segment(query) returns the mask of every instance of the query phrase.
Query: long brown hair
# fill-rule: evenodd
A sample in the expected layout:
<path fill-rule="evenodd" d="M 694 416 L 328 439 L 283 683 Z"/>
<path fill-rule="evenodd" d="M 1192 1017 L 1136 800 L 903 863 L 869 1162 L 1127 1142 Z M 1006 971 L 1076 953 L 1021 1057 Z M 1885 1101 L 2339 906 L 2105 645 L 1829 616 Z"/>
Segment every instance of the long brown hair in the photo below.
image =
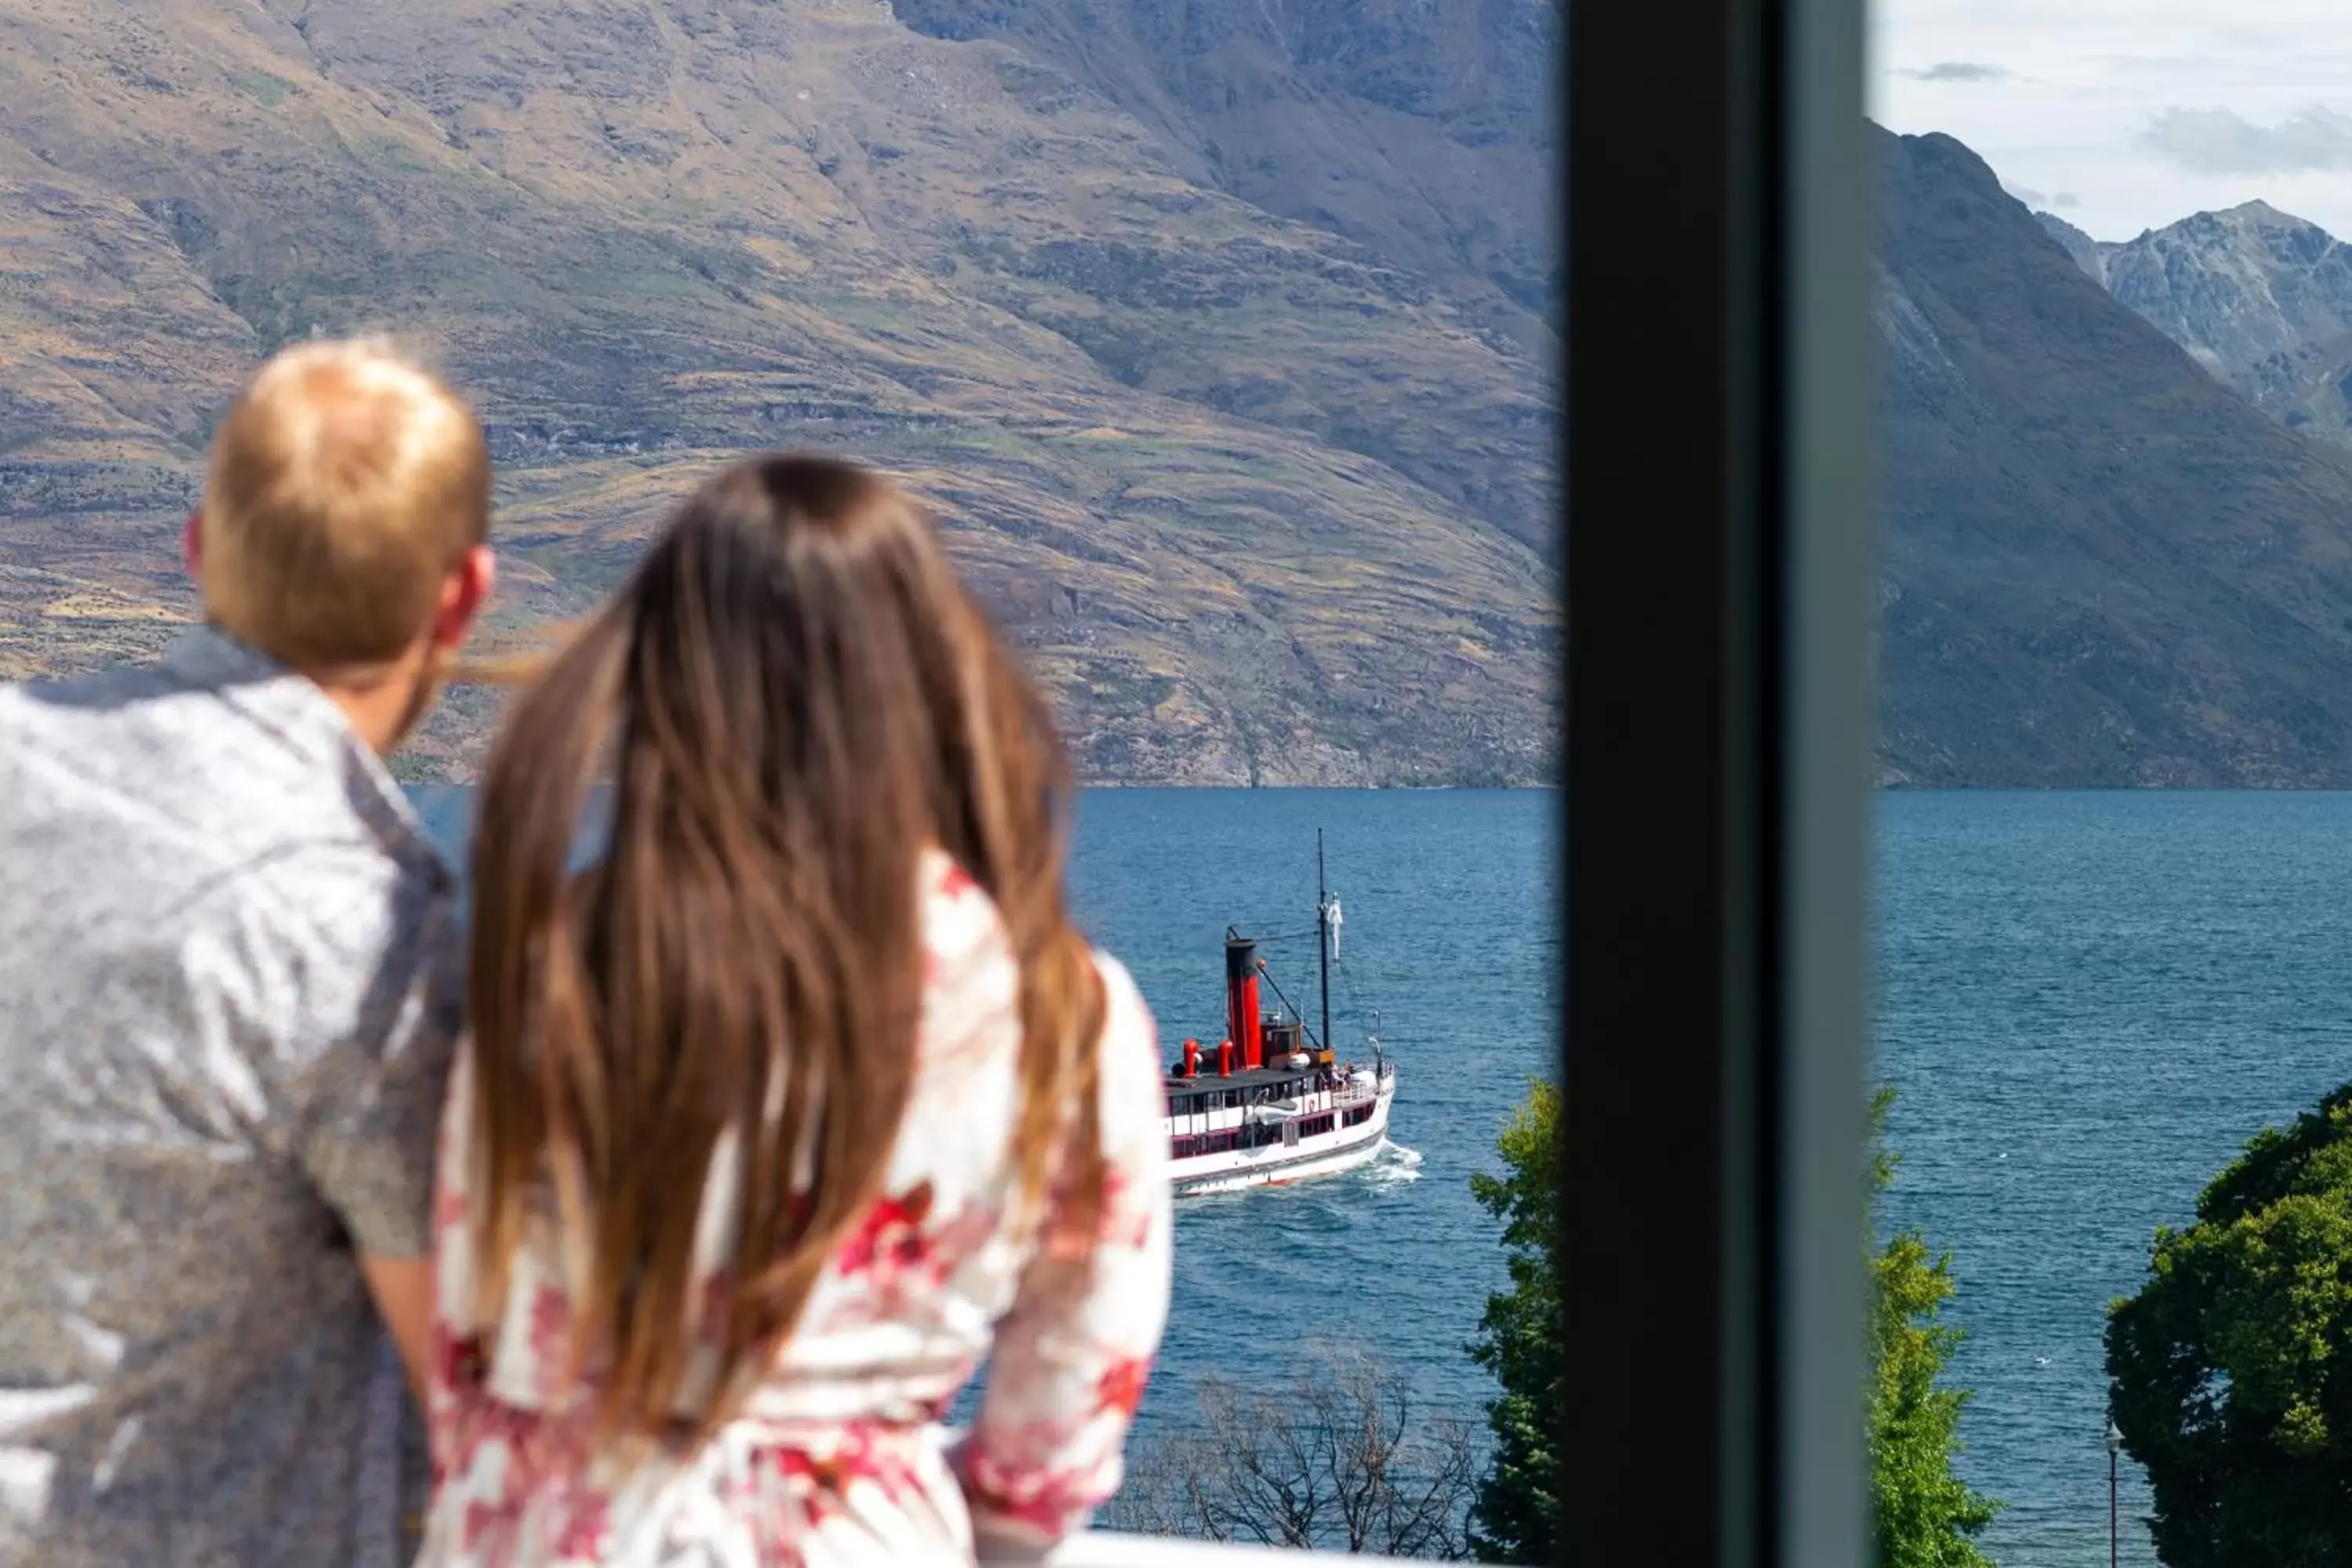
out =
<path fill-rule="evenodd" d="M 1050 717 L 950 567 L 931 524 L 909 497 L 875 473 L 822 457 L 769 456 L 735 465 L 700 487 L 622 589 L 517 700 L 488 763 L 475 855 L 470 997 L 475 1051 L 473 1122 L 482 1205 L 471 1223 L 482 1314 L 498 1311 L 531 1209 L 551 1190 L 558 1222 L 575 1243 L 573 1373 L 592 1365 L 602 1438 L 655 1437 L 669 1428 L 697 1333 L 722 1347 L 720 1394 L 698 1415 L 705 1435 L 724 1418 L 794 1324 L 828 1257 L 878 1194 L 909 1097 L 923 975 L 918 866 L 927 845 L 941 847 L 994 900 L 1018 962 L 1022 1103 L 1011 1142 L 1024 1200 L 1091 1215 L 1102 1194 L 1094 1103 L 1103 1000 L 1090 952 L 1066 912 L 1063 880 L 1072 785 Z M 740 1223 L 721 1322 L 705 1321 L 692 1279 L 697 1215 L 717 1145 L 730 1131 L 740 1142 Z M 609 845 L 598 864 L 576 872 L 570 857 L 593 784 L 610 770 Z"/>

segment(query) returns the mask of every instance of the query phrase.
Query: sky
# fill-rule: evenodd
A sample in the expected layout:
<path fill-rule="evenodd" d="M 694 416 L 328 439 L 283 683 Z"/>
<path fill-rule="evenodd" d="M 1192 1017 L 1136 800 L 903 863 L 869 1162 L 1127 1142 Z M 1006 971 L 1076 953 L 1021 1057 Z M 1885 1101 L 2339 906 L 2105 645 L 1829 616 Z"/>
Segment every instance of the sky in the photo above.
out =
<path fill-rule="evenodd" d="M 2059 215 L 2100 240 L 2124 240 L 2193 214 L 2258 199 L 2352 239 L 2352 0 L 1867 0 L 1871 15 L 1870 114 L 1902 133 L 1948 132 L 1982 156 L 2020 200 Z"/>

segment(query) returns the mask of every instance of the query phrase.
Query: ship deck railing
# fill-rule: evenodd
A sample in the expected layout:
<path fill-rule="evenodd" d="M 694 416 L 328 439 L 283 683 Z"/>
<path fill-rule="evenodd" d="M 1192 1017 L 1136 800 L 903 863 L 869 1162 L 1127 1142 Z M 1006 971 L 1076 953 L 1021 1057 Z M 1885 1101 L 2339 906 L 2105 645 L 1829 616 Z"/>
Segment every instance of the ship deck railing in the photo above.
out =
<path fill-rule="evenodd" d="M 1245 1111 L 1263 1108 L 1279 1110 L 1286 1105 L 1297 1104 L 1299 1109 L 1281 1111 L 1285 1119 L 1304 1118 L 1351 1109 L 1377 1101 L 1380 1090 L 1351 1085 L 1342 1089 L 1313 1090 L 1287 1100 L 1269 1100 L 1244 1108 Z M 1327 1094 L 1328 1104 L 1320 1102 Z"/>
<path fill-rule="evenodd" d="M 1366 1086 L 1350 1083 L 1339 1088 L 1310 1090 L 1306 1096 L 1291 1098 L 1312 1100 L 1322 1095 L 1329 1095 L 1329 1106 L 1317 1104 L 1311 1110 L 1297 1112 L 1303 1115 L 1319 1113 L 1327 1110 L 1345 1110 L 1373 1102 L 1379 1099 L 1381 1092 L 1380 1085 Z M 1212 1115 L 1213 1111 L 1202 1110 L 1171 1113 L 1171 1120 L 1181 1121 Z M 1284 1101 L 1270 1100 L 1254 1103 L 1280 1104 Z M 1215 1079 L 1203 1079 L 1208 1083 L 1215 1083 Z"/>

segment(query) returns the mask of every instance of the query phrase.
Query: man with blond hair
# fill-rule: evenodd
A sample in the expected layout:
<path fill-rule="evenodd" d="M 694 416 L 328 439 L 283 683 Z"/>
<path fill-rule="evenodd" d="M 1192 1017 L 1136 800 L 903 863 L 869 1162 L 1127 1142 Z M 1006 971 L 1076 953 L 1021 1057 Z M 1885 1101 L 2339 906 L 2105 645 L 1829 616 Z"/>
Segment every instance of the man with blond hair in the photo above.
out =
<path fill-rule="evenodd" d="M 440 1098 L 460 1016 L 453 879 L 382 761 L 423 717 L 491 584 L 489 456 L 475 417 L 440 382 L 380 343 L 309 343 L 277 356 L 247 386 L 214 439 L 204 495 L 183 542 L 206 616 L 157 666 L 68 682 L 0 687 L 0 1565 L 391 1564 L 402 1551 L 392 1440 L 402 1410 L 397 1366 L 420 1382 L 427 1355 L 432 1156 Z"/>

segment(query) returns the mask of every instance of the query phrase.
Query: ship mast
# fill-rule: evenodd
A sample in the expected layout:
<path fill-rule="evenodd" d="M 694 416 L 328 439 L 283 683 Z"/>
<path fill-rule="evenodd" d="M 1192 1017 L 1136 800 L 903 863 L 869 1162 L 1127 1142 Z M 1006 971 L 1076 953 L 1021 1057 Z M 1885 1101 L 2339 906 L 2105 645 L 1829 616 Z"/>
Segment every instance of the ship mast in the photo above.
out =
<path fill-rule="evenodd" d="M 1326 879 L 1323 830 L 1318 829 L 1318 963 L 1321 994 L 1320 1045 L 1324 1050 L 1337 1054 L 1332 1042 L 1329 1017 L 1329 923 L 1330 905 Z"/>

